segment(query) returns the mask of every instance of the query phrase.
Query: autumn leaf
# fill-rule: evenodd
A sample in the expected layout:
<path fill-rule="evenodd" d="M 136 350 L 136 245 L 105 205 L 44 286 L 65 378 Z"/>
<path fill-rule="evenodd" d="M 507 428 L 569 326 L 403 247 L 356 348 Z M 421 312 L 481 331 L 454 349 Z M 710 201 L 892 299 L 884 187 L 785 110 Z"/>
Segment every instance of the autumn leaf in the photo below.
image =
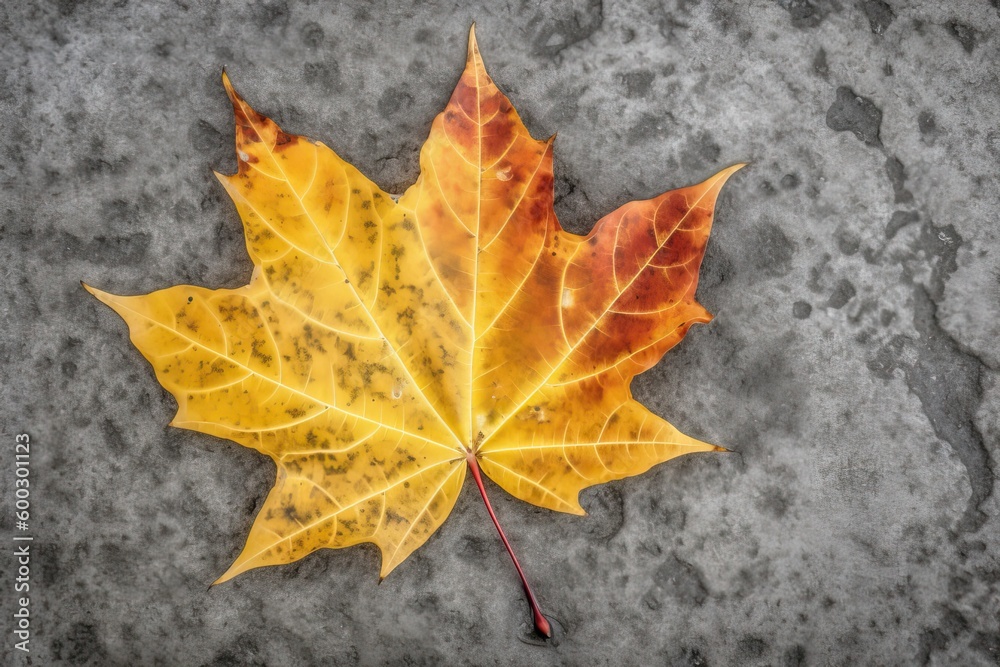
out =
<path fill-rule="evenodd" d="M 684 435 L 631 398 L 630 379 L 656 363 L 695 324 L 711 317 L 694 296 L 719 190 L 739 165 L 724 170 L 703 183 L 625 205 L 601 219 L 585 238 L 562 230 L 553 211 L 552 140 L 535 140 L 485 70 L 472 32 L 465 70 L 445 110 L 436 117 L 420 155 L 420 177 L 399 199 L 385 192 L 324 144 L 285 132 L 246 103 L 222 77 L 235 111 L 238 173 L 217 176 L 239 210 L 254 271 L 246 287 L 214 290 L 185 284 L 138 296 L 119 296 L 86 287 L 126 321 L 133 341 L 179 404 L 172 425 L 226 438 L 272 457 L 278 475 L 239 556 L 217 584 L 251 568 L 292 562 L 317 550 L 372 542 L 381 549 L 383 578 L 432 535 L 449 514 L 470 471 L 524 583 L 539 632 L 550 632 L 487 498 L 480 472 L 520 500 L 553 510 L 584 515 L 578 496 L 585 487 L 637 474 L 678 455 L 721 449 Z"/>

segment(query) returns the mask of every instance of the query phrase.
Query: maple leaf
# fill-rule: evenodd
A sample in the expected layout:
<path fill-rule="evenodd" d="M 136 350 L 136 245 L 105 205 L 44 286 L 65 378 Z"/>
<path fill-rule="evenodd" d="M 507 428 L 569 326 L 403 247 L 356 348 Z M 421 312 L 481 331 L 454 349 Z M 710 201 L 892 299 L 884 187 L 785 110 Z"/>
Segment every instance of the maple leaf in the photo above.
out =
<path fill-rule="evenodd" d="M 600 220 L 585 238 L 562 230 L 553 209 L 552 140 L 535 141 L 485 70 L 472 30 L 467 65 L 446 108 L 435 120 L 420 155 L 420 177 L 397 201 L 325 145 L 286 132 L 251 108 L 222 77 L 235 111 L 238 173 L 217 175 L 239 210 L 254 268 L 249 284 L 234 290 L 181 285 L 138 296 L 118 296 L 85 286 L 126 321 L 133 341 L 179 404 L 172 425 L 228 439 L 272 457 L 278 474 L 239 556 L 217 584 L 251 568 L 292 562 L 316 550 L 372 542 L 381 549 L 383 578 L 434 533 L 450 513 L 469 470 L 525 586 L 539 632 L 551 632 L 486 496 L 481 471 L 513 496 L 538 506 L 583 515 L 578 495 L 585 487 L 637 474 L 681 454 L 722 449 L 690 438 L 631 398 L 632 376 L 649 368 L 695 324 L 711 318 L 694 297 L 717 195 L 737 164 L 700 184 L 624 205 Z"/>

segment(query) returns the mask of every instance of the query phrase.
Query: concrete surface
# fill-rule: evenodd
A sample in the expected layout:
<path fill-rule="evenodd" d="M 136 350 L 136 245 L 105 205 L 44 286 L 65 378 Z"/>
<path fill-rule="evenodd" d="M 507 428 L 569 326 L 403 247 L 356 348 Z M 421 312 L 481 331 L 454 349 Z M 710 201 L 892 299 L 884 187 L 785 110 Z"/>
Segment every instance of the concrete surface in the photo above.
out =
<path fill-rule="evenodd" d="M 997 664 L 1000 659 L 1000 509 L 995 491 L 1000 429 L 1000 79 L 1000 15 L 996 1 L 939 2 L 788 0 L 729 3 L 616 1 L 443 3 L 199 2 L 61 2 L 5 3 L 0 12 L 0 122 L 2 370 L 2 657 L 14 665 L 480 665 L 561 664 L 714 665 Z M 379 586 L 373 548 L 326 551 L 291 566 L 253 571 L 222 587 L 207 587 L 233 560 L 274 475 L 270 461 L 233 444 L 166 426 L 175 409 L 115 315 L 81 290 L 80 279 L 117 293 L 139 293 L 178 283 L 238 287 L 250 274 L 237 214 L 209 170 L 234 171 L 231 112 L 219 79 L 224 65 L 245 97 L 293 131 L 324 140 L 385 187 L 399 192 L 416 177 L 418 148 L 463 67 L 467 29 L 474 19 L 487 66 L 539 138 L 557 132 L 558 214 L 577 232 L 623 202 L 701 180 L 726 164 L 753 161 L 724 190 L 698 296 L 716 316 L 634 384 L 636 397 L 689 433 L 734 449 L 739 454 L 691 457 L 585 493 L 586 519 L 545 512 L 493 492 L 496 506 L 559 632 L 547 645 L 529 635 L 527 609 L 512 570 L 472 486 L 438 535 Z M 30 656 L 12 651 L 13 435 L 23 430 L 32 437 L 33 635 Z"/>

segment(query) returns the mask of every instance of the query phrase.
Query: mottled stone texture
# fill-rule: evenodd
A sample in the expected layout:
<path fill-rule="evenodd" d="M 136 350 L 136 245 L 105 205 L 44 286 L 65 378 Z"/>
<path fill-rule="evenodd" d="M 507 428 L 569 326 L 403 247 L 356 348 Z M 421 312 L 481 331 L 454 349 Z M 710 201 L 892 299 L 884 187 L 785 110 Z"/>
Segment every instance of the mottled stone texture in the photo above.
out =
<path fill-rule="evenodd" d="M 34 665 L 561 664 L 719 665 L 996 664 L 1000 658 L 1000 507 L 995 490 L 1000 429 L 1000 81 L 1000 20 L 996 2 L 826 1 L 677 2 L 420 3 L 73 1 L 4 3 L 0 28 L 0 187 L 0 357 L 7 359 L 0 390 L 3 429 L 1 619 L 11 618 L 11 438 L 22 429 L 32 434 L 35 482 Z M 416 178 L 418 149 L 462 70 L 469 24 L 475 19 L 486 64 L 538 138 L 557 132 L 557 209 L 565 226 L 578 231 L 625 201 L 700 181 L 727 164 L 751 161 L 724 190 L 698 296 L 716 316 L 633 384 L 636 396 L 685 431 L 738 452 L 682 458 L 633 479 L 584 492 L 588 518 L 560 515 L 513 501 L 493 486 L 495 504 L 558 630 L 547 646 L 529 635 L 523 595 L 474 489 L 467 488 L 441 532 L 379 586 L 374 548 L 322 552 L 291 566 L 257 570 L 219 587 L 208 586 L 234 559 L 275 473 L 270 461 L 236 445 L 166 426 L 176 407 L 128 340 L 124 323 L 80 289 L 79 280 L 119 293 L 139 293 L 182 282 L 235 288 L 250 275 L 237 214 L 209 170 L 235 171 L 231 111 L 219 80 L 224 66 L 249 101 L 293 131 L 322 139 L 390 191 L 399 192 Z M 10 650 L 9 622 L 2 621 L 4 664 L 30 664 Z"/>

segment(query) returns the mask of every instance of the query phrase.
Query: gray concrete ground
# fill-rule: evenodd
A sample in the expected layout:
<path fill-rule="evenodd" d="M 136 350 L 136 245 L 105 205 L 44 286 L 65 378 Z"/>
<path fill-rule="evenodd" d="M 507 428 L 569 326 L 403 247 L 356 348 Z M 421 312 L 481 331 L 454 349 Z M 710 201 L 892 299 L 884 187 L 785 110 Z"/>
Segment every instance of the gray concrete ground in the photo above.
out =
<path fill-rule="evenodd" d="M 1000 18 L 996 1 L 928 2 L 823 0 L 630 2 L 620 1 L 441 3 L 97 2 L 7 2 L 0 11 L 0 185 L 0 325 L 2 457 L 2 654 L 6 665 L 566 664 L 711 665 L 1000 664 L 1000 509 L 995 491 L 1000 429 L 1000 79 Z M 496 506 L 558 629 L 548 645 L 531 638 L 523 595 L 473 487 L 437 535 L 379 586 L 374 548 L 326 551 L 287 567 L 256 570 L 220 587 L 207 587 L 233 560 L 275 473 L 269 460 L 233 444 L 166 426 L 175 409 L 115 315 L 81 290 L 80 279 L 117 293 L 139 293 L 182 282 L 234 288 L 250 276 L 237 214 L 209 170 L 234 171 L 231 112 L 219 79 L 224 65 L 247 99 L 291 130 L 323 140 L 390 191 L 400 191 L 416 178 L 418 148 L 462 69 L 467 29 L 474 19 L 487 66 L 539 138 L 556 131 L 557 213 L 576 232 L 623 202 L 701 180 L 726 164 L 753 161 L 725 187 L 698 296 L 716 316 L 633 384 L 637 397 L 681 428 L 739 453 L 679 459 L 639 477 L 584 492 L 585 519 L 539 510 L 494 491 Z M 13 651 L 13 437 L 24 430 L 32 438 L 31 654 Z"/>

